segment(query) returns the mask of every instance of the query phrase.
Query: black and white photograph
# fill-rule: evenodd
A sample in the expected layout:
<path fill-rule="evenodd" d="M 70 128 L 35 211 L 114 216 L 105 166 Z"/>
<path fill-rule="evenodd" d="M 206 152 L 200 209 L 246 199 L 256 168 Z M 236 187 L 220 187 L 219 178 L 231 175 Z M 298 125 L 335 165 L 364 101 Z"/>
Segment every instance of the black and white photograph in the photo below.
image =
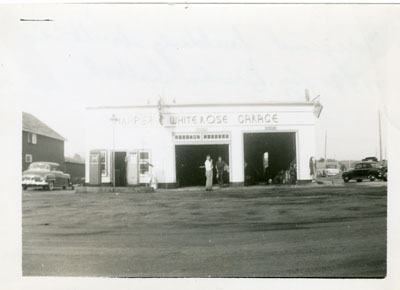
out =
<path fill-rule="evenodd" d="M 4 244 L 15 244 L 15 251 L 5 251 L 4 259 L 16 259 L 19 281 L 14 289 L 28 289 L 25 283 L 31 279 L 92 278 L 96 281 L 160 281 L 169 278 L 179 281 L 232 281 L 291 283 L 292 289 L 301 289 L 304 281 L 350 283 L 363 289 L 395 289 L 392 264 L 399 256 L 392 247 L 399 242 L 396 183 L 398 168 L 396 154 L 400 122 L 395 110 L 398 93 L 400 10 L 399 4 L 225 3 L 186 3 L 150 3 L 0 4 L 0 84 L 2 136 L 14 136 L 10 145 L 1 152 L 9 157 L 2 165 L 1 173 L 11 184 L 3 203 Z"/>

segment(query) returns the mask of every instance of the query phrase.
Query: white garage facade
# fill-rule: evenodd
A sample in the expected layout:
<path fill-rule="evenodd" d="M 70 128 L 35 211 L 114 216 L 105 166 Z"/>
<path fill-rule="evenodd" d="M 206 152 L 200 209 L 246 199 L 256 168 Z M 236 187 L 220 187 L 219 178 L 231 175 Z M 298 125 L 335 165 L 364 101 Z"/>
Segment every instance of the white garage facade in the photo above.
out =
<path fill-rule="evenodd" d="M 275 181 L 294 169 L 296 183 L 310 182 L 312 178 L 309 164 L 310 158 L 316 156 L 316 137 L 315 126 L 323 106 L 318 102 L 298 102 L 292 103 L 213 104 L 162 104 L 135 106 L 87 107 L 86 112 L 86 185 L 100 185 L 135 186 L 151 183 L 157 183 L 159 187 L 168 188 L 203 185 L 205 179 L 203 166 L 206 155 L 210 154 L 215 163 L 219 155 L 229 165 L 226 172 L 227 184 L 234 186 Z"/>

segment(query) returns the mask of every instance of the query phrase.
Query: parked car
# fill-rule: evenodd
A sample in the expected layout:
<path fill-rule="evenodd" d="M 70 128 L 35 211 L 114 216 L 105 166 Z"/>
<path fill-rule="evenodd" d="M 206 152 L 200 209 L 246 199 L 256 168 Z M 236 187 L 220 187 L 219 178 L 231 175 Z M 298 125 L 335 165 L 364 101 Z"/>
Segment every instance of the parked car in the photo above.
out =
<path fill-rule="evenodd" d="M 342 177 L 345 183 L 353 179 L 357 180 L 357 182 L 360 182 L 365 179 L 370 179 L 368 180 L 373 181 L 376 179 L 381 178 L 382 175 L 381 170 L 376 162 L 372 162 L 368 161 L 370 162 L 360 162 L 356 164 L 355 163 L 355 167 L 349 170 L 342 173 Z"/>
<path fill-rule="evenodd" d="M 361 160 L 363 161 L 367 161 L 378 162 L 378 161 L 377 157 L 367 157 Z"/>
<path fill-rule="evenodd" d="M 54 187 L 60 187 L 64 189 L 70 185 L 70 175 L 58 170 L 60 164 L 49 162 L 33 162 L 28 168 L 27 170 L 22 173 L 22 186 L 25 191 L 29 187 L 40 187 L 44 189 L 53 190 Z"/>
<path fill-rule="evenodd" d="M 387 181 L 387 166 L 383 166 L 381 169 L 381 174 L 380 178 L 384 181 Z"/>
<path fill-rule="evenodd" d="M 339 170 L 338 165 L 334 164 L 329 164 L 325 167 L 327 168 L 324 170 L 326 175 L 329 176 L 334 176 L 339 174 L 340 172 L 340 168 Z"/>

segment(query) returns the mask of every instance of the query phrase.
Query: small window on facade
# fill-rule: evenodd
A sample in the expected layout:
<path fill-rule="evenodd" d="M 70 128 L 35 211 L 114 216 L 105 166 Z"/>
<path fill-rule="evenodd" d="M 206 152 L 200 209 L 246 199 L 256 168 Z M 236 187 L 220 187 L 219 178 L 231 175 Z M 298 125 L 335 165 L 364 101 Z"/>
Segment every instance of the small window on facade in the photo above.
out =
<path fill-rule="evenodd" d="M 141 163 L 143 164 L 140 164 L 140 174 L 148 174 L 149 172 L 149 165 L 145 163 Z"/>
<path fill-rule="evenodd" d="M 27 163 L 31 163 L 32 161 L 32 155 L 30 154 L 26 154 L 25 157 L 25 162 Z"/>
<path fill-rule="evenodd" d="M 107 151 L 101 151 L 100 154 L 101 168 L 102 176 L 107 176 Z"/>
<path fill-rule="evenodd" d="M 28 143 L 33 144 L 37 144 L 37 134 L 33 133 L 28 133 L 27 140 Z"/>
<path fill-rule="evenodd" d="M 149 169 L 150 165 L 149 164 L 150 160 L 150 156 L 149 152 L 145 151 L 141 152 L 140 151 L 139 158 L 139 166 L 140 174 L 147 174 L 149 173 Z"/>
<path fill-rule="evenodd" d="M 147 160 L 149 159 L 149 152 L 140 152 L 140 159 Z"/>

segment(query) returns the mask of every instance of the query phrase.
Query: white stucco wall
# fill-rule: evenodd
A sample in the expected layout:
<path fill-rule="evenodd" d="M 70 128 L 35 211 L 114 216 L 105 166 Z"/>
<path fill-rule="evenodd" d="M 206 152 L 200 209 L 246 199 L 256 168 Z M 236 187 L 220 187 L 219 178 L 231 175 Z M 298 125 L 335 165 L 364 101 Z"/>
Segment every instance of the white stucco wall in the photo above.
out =
<path fill-rule="evenodd" d="M 296 105 L 272 105 L 266 104 L 254 105 L 176 106 L 163 107 L 164 125 L 160 125 L 158 119 L 158 109 L 154 106 L 137 108 L 133 107 L 109 108 L 91 108 L 87 110 L 86 121 L 86 182 L 89 183 L 89 159 L 91 150 L 105 149 L 110 152 L 115 145 L 115 151 L 124 151 L 146 149 L 151 151 L 151 162 L 154 166 L 153 174 L 159 183 L 176 183 L 174 133 L 230 132 L 230 140 L 224 143 L 230 144 L 230 182 L 244 182 L 243 149 L 243 132 L 296 132 L 297 164 L 298 169 L 297 176 L 299 180 L 307 180 L 311 178 L 309 172 L 309 158 L 316 155 L 315 124 L 316 118 L 313 112 L 314 108 L 313 103 Z M 255 124 L 239 123 L 251 114 L 269 114 L 269 123 L 255 119 Z M 115 143 L 113 146 L 113 126 L 110 118 L 114 114 L 120 119 L 115 125 Z M 171 125 L 171 118 L 180 118 L 182 122 L 177 125 Z M 214 116 L 209 118 L 210 122 L 214 119 L 214 123 L 201 123 L 202 117 L 206 118 L 210 115 Z M 102 178 L 102 182 L 111 182 L 110 175 Z M 108 164 L 111 164 L 111 154 L 108 154 Z M 222 122 L 217 124 L 217 119 Z"/>

